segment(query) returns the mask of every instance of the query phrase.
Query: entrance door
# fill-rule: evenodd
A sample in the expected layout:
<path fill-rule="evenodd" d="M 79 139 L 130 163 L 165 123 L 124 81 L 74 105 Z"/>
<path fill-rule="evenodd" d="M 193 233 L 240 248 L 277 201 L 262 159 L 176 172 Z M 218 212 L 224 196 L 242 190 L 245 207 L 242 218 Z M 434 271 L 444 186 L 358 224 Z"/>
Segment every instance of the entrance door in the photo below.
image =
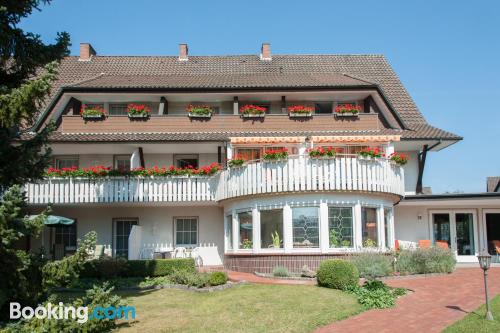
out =
<path fill-rule="evenodd" d="M 431 213 L 432 227 L 432 240 L 434 244 L 447 246 L 455 252 L 458 262 L 472 262 L 477 261 L 477 246 L 478 242 L 476 216 L 474 212 L 470 211 L 448 211 L 444 212 L 435 212 Z"/>
<path fill-rule="evenodd" d="M 486 233 L 487 247 L 488 251 L 492 257 L 493 262 L 500 263 L 500 210 L 499 213 L 491 213 L 487 212 L 485 213 Z"/>

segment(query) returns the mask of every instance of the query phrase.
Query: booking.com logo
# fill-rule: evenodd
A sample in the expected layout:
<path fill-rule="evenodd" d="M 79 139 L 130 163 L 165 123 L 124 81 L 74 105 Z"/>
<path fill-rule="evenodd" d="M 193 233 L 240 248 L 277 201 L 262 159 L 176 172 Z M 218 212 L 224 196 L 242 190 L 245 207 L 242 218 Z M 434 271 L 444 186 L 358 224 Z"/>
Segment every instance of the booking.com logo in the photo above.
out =
<path fill-rule="evenodd" d="M 80 307 L 66 306 L 60 301 L 57 306 L 47 302 L 45 306 L 40 305 L 35 308 L 27 306 L 22 308 L 20 303 L 14 302 L 10 302 L 10 319 L 30 319 L 34 317 L 38 319 L 48 319 L 61 320 L 74 319 L 81 324 L 85 323 L 89 320 L 122 319 L 135 319 L 136 314 L 134 306 L 122 306 L 116 307 L 112 306 L 104 307 L 98 305 L 93 308 L 91 313 L 89 315 L 89 308 L 85 306 Z"/>

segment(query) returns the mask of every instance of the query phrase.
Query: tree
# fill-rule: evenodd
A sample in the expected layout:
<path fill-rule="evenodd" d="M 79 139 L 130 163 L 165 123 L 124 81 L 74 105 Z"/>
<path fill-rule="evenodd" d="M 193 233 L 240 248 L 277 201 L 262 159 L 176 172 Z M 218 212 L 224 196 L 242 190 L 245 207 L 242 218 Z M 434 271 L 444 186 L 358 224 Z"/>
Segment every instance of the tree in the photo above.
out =
<path fill-rule="evenodd" d="M 52 124 L 37 133 L 28 134 L 29 130 L 49 95 L 52 81 L 56 78 L 56 62 L 68 54 L 69 38 L 67 33 L 59 33 L 54 44 L 47 45 L 42 42 L 39 35 L 25 32 L 17 26 L 21 19 L 30 15 L 33 10 L 39 10 L 42 4 L 48 4 L 50 0 L 3 0 L 0 4 L 0 266 L 2 270 L 2 277 L 0 281 L 0 315 L 5 316 L 8 311 L 4 307 L 11 299 L 27 304 L 36 302 L 41 289 L 41 281 L 37 281 L 36 275 L 41 275 L 38 257 L 25 251 L 16 249 L 16 242 L 25 237 L 37 235 L 42 227 L 45 216 L 42 214 L 33 219 L 27 217 L 27 207 L 20 185 L 41 178 L 50 161 L 50 150 L 48 146 L 48 138 L 53 128 Z"/>

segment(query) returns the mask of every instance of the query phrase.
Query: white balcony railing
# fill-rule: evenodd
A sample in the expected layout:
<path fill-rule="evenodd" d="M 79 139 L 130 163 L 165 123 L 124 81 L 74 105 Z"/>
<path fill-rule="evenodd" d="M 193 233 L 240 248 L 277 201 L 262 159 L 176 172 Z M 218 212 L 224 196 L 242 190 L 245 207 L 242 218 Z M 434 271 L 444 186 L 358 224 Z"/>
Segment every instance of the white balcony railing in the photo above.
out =
<path fill-rule="evenodd" d="M 109 203 L 122 202 L 202 202 L 219 201 L 248 195 L 293 192 L 322 191 L 351 191 L 376 192 L 404 196 L 404 169 L 384 159 L 366 160 L 353 157 L 340 157 L 332 159 L 312 159 L 302 156 L 279 162 L 270 162 L 260 161 L 236 168 L 230 168 L 210 177 L 162 177 L 148 178 L 134 177 L 130 178 L 118 177 L 87 179 L 60 179 L 54 178 L 26 185 L 28 203 L 35 204 Z"/>
<path fill-rule="evenodd" d="M 188 177 L 180 178 L 168 177 L 148 178 L 132 177 L 134 178 L 119 177 L 92 179 L 80 178 L 59 179 L 54 178 L 26 186 L 28 202 L 33 204 L 62 203 L 103 203 L 126 202 L 195 202 L 214 201 L 213 177 Z"/>
<path fill-rule="evenodd" d="M 356 191 L 389 193 L 404 196 L 404 171 L 402 167 L 394 164 L 385 159 L 367 160 L 354 157 L 344 157 L 329 159 L 311 159 L 304 157 L 294 157 L 282 162 L 267 162 L 263 161 L 247 165 L 246 167 L 228 169 L 222 172 L 216 194 L 216 200 L 221 200 L 248 195 L 287 192 L 320 191 Z"/>

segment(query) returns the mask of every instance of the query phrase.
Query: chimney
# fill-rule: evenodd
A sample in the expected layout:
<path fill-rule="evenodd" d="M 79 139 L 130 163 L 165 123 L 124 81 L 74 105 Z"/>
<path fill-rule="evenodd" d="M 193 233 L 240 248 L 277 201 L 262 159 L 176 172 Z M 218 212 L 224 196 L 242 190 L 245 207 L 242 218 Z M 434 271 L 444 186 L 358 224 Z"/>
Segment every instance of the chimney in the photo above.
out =
<path fill-rule="evenodd" d="M 264 43 L 263 43 L 261 48 L 261 52 L 260 56 L 261 60 L 270 61 L 272 60 L 270 47 L 270 43 L 266 43 L 268 42 Z"/>
<path fill-rule="evenodd" d="M 93 48 L 90 43 L 80 43 L 80 55 L 79 60 L 84 61 L 90 61 L 92 56 L 96 56 L 96 52 Z"/>
<path fill-rule="evenodd" d="M 184 43 L 180 44 L 179 45 L 179 61 L 187 61 L 188 59 L 188 45 Z"/>

